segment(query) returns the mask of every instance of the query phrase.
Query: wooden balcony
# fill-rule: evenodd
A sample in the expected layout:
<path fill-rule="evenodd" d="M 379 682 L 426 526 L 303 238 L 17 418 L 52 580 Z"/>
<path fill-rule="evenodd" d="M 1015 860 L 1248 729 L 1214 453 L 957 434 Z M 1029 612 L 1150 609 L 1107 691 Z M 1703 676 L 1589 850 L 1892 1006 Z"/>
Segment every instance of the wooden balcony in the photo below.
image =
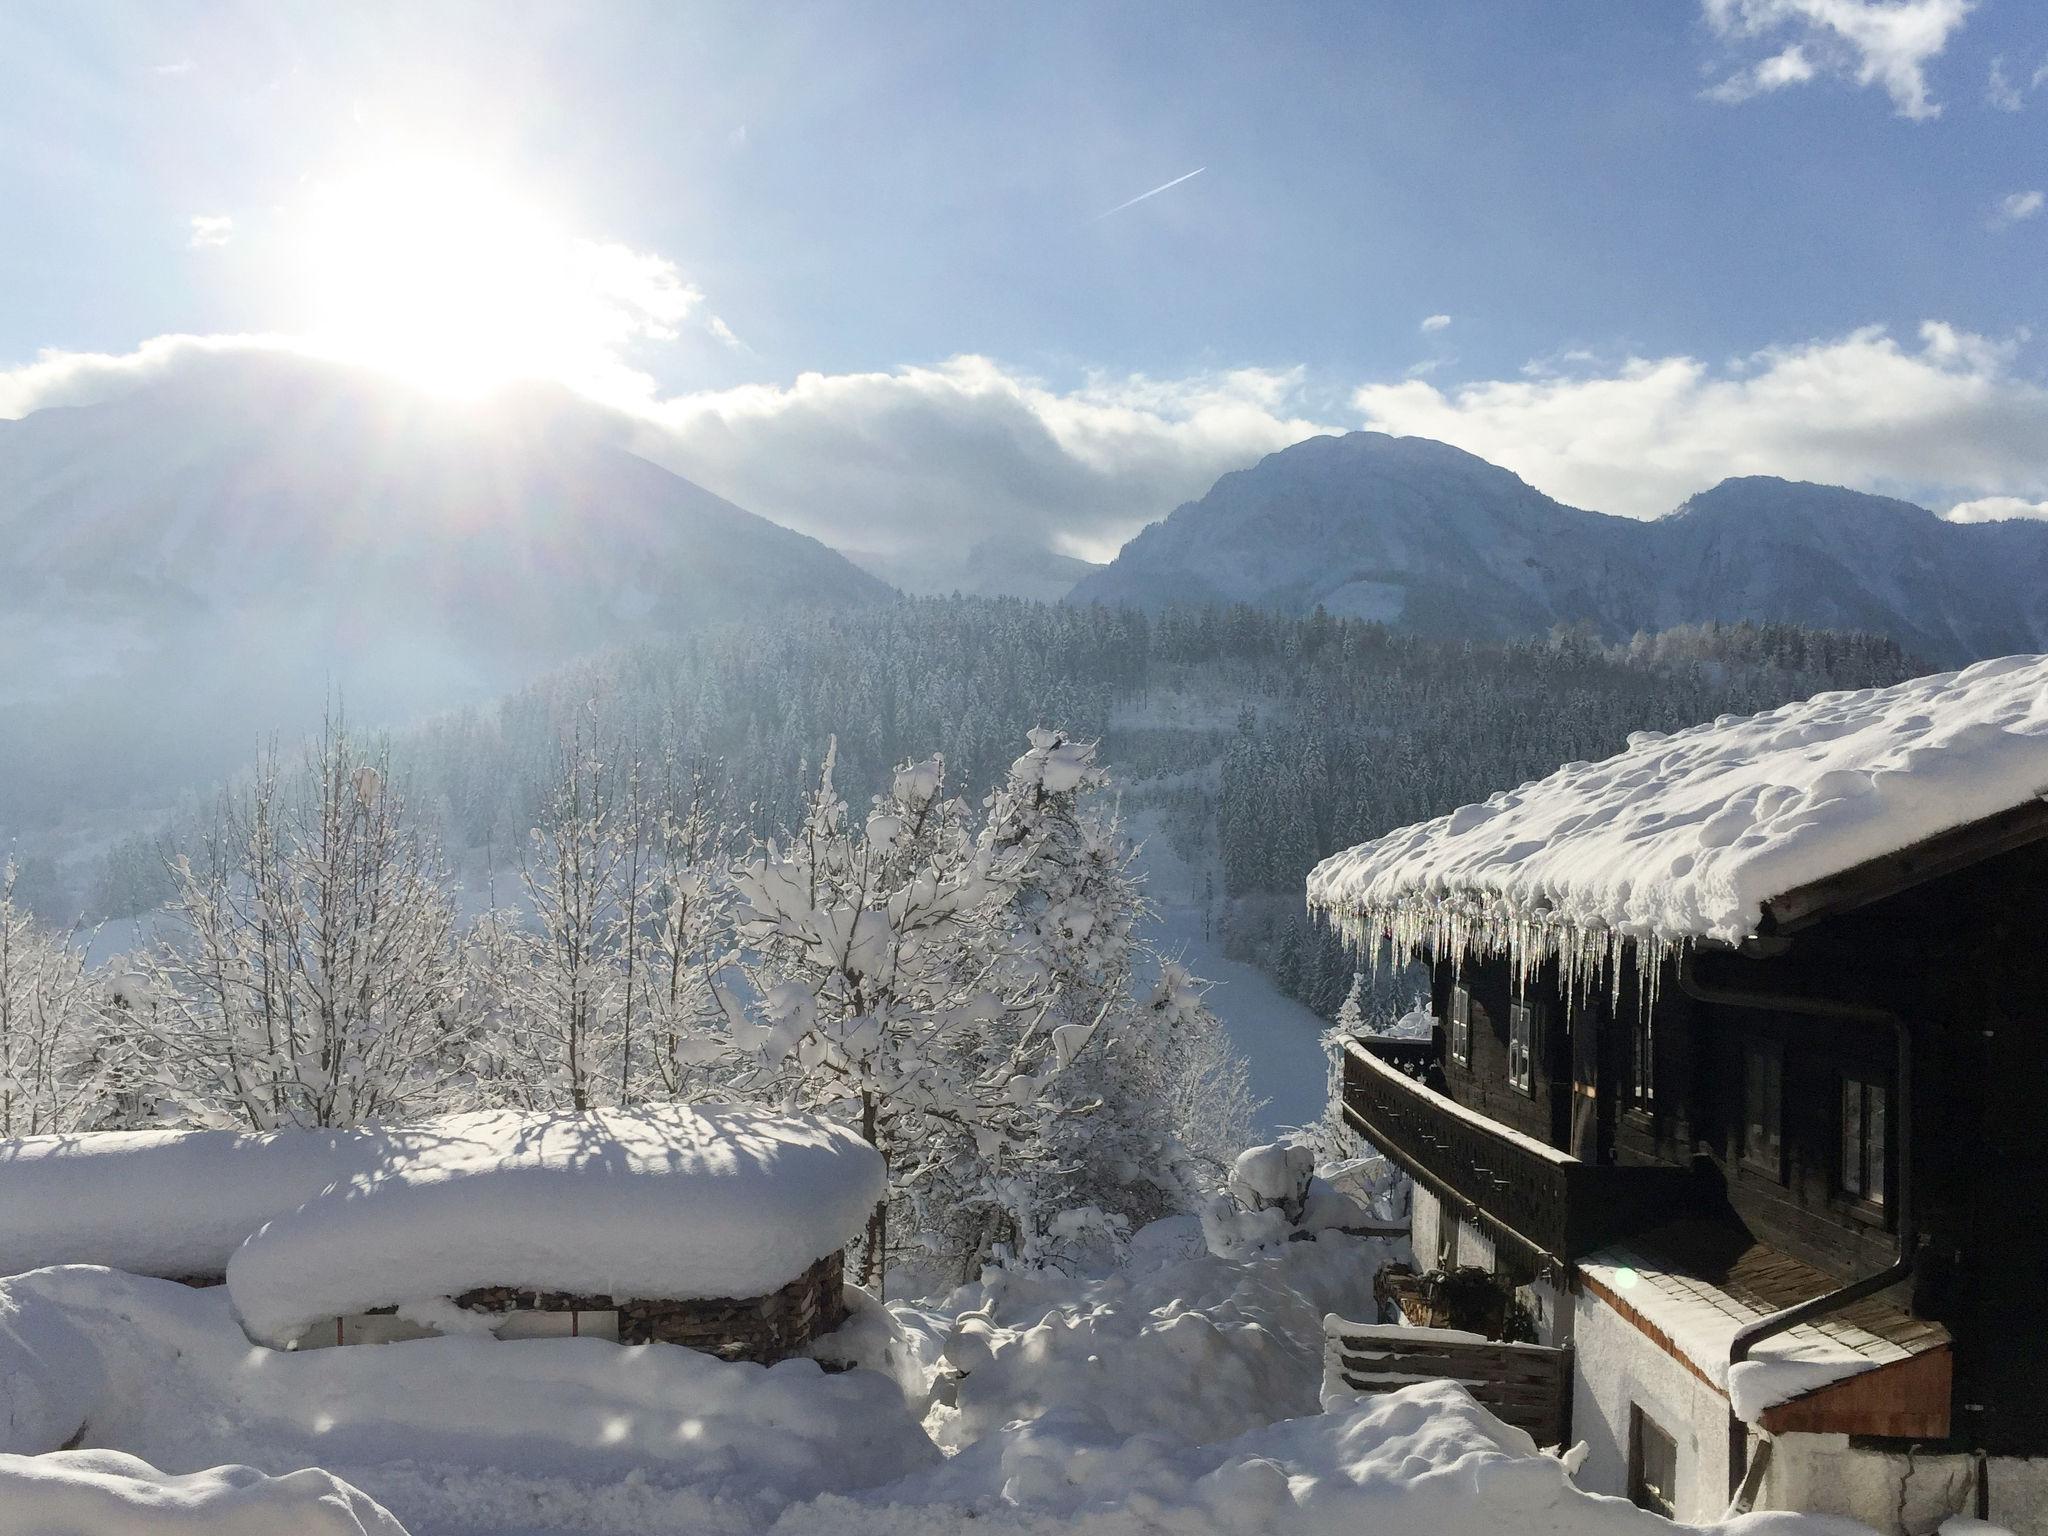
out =
<path fill-rule="evenodd" d="M 1669 1218 L 1692 1205 L 1698 1186 L 1692 1170 L 1663 1165 L 1603 1166 L 1584 1162 L 1489 1120 L 1427 1087 L 1414 1074 L 1426 1069 L 1428 1048 L 1420 1042 L 1366 1040 L 1347 1042 L 1344 1066 L 1344 1118 L 1363 1138 L 1434 1191 L 1450 1211 L 1512 1241 L 1527 1260 L 1569 1263 L 1630 1231 Z"/>

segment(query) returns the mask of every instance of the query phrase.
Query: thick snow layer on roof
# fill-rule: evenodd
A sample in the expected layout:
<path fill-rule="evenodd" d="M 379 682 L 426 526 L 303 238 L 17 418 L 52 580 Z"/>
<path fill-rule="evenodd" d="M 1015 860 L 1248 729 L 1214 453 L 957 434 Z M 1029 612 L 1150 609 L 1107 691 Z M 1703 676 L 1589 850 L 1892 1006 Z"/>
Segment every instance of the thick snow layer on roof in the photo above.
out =
<path fill-rule="evenodd" d="M 1310 872 L 1308 900 L 1368 941 L 1390 932 L 1398 947 L 1421 945 L 1593 961 L 1628 936 L 1666 946 L 1703 938 L 1735 943 L 1754 933 L 1766 901 L 1899 849 L 2048 794 L 2048 657 L 2018 655 L 1884 689 L 1830 693 L 1750 717 L 1728 717 L 1675 734 L 1639 733 L 1624 752 L 1600 763 L 1570 763 L 1548 777 L 1334 855 Z"/>
<path fill-rule="evenodd" d="M 0 1142 L 0 1275 L 56 1264 L 95 1264 L 169 1279 L 221 1275 L 232 1252 L 262 1223 L 305 1202 L 331 1185 L 388 1166 L 434 1136 L 430 1131 L 366 1129 L 345 1131 L 283 1131 L 263 1135 L 230 1131 L 151 1131 L 39 1136 Z"/>
<path fill-rule="evenodd" d="M 228 1261 L 227 1284 L 237 1310 L 253 1337 L 283 1345 L 318 1320 L 492 1285 L 642 1299 L 744 1298 L 772 1293 L 857 1234 L 885 1186 L 881 1156 L 849 1129 L 816 1119 L 777 1117 L 738 1107 L 667 1106 L 637 1111 L 481 1116 L 441 1122 L 438 1136 L 419 1136 L 389 1166 L 326 1191 L 256 1230 Z"/>
<path fill-rule="evenodd" d="M 466 1232 L 472 1252 L 486 1252 L 474 1230 L 497 1224 L 499 1248 L 547 1201 L 586 1208 L 574 1231 L 616 1217 L 634 1232 L 653 1223 L 670 1229 L 693 1213 L 728 1212 L 764 1227 L 796 1222 L 776 1239 L 808 1251 L 766 1289 L 773 1290 L 848 1237 L 880 1189 L 880 1158 L 848 1133 L 735 1108 L 672 1109 L 529 1117 L 509 1112 L 443 1117 L 413 1126 L 255 1134 L 226 1131 L 108 1133 L 0 1141 L 0 1275 L 55 1264 L 86 1263 L 164 1277 L 218 1276 L 252 1233 L 332 1189 L 354 1191 L 392 1179 L 375 1210 L 444 1197 L 403 1193 L 407 1186 L 461 1178 L 462 1197 L 477 1203 L 461 1225 L 442 1226 L 439 1233 Z M 441 1293 L 422 1283 L 382 1302 L 423 1299 Z M 369 1205 L 353 1194 L 335 1203 L 353 1212 Z M 503 1274 L 471 1284 L 521 1283 L 519 1275 Z M 319 1225 L 308 1217 L 290 1224 L 295 1233 Z M 507 1177 L 479 1182 L 475 1175 L 496 1169 Z M 275 1264 L 283 1237 L 265 1243 Z M 556 1240 L 538 1232 L 536 1246 Z"/>
<path fill-rule="evenodd" d="M 1765 1410 L 1829 1384 L 1908 1357 L 1908 1351 L 1861 1328 L 1835 1320 L 1824 1320 L 1757 1342 L 1749 1358 L 1730 1369 L 1729 1352 L 1739 1329 L 1769 1314 L 1713 1286 L 1684 1276 L 1650 1268 L 1624 1245 L 1581 1261 L 1579 1270 L 1657 1328 L 1702 1375 L 1725 1392 L 1738 1419 L 1756 1424 Z"/>

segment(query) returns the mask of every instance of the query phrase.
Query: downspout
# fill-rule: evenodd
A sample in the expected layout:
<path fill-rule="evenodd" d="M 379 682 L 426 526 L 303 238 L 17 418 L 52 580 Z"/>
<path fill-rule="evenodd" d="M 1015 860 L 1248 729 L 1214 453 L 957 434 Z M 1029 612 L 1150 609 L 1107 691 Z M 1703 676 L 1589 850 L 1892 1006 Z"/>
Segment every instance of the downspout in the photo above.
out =
<path fill-rule="evenodd" d="M 1824 1294 L 1749 1323 L 1738 1330 L 1730 1344 L 1731 1410 L 1729 1432 L 1730 1515 L 1744 1512 L 1755 1497 L 1761 1480 L 1746 1478 L 1749 1436 L 1748 1427 L 1732 1409 L 1732 1368 L 1748 1359 L 1755 1345 L 1909 1280 L 1916 1268 L 1919 1250 L 1913 1193 L 1913 1042 L 1910 1023 L 1895 1012 L 1872 1005 L 1780 993 L 1741 990 L 1704 984 L 1695 972 L 1695 952 L 1688 950 L 1679 961 L 1678 980 L 1681 990 L 1697 1001 L 1731 1008 L 1790 1013 L 1864 1023 L 1890 1028 L 1896 1043 L 1897 1141 L 1897 1258 L 1891 1266 Z"/>

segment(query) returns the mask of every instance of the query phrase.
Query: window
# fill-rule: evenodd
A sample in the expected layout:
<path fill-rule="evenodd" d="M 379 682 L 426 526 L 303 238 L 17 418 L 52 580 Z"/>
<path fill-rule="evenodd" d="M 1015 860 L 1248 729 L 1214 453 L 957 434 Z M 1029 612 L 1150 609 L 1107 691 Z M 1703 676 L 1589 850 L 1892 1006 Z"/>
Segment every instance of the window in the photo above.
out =
<path fill-rule="evenodd" d="M 1536 1011 L 1532 1005 L 1516 1001 L 1509 1008 L 1508 1079 L 1511 1087 L 1524 1094 L 1533 1096 L 1533 1062 L 1538 1036 Z"/>
<path fill-rule="evenodd" d="M 1745 1049 L 1742 1159 L 1748 1166 L 1782 1181 L 1783 1167 L 1781 1123 L 1782 1091 L 1782 1051 L 1774 1041 L 1750 1040 Z"/>
<path fill-rule="evenodd" d="M 1845 1074 L 1841 1081 L 1841 1147 L 1840 1186 L 1843 1193 L 1870 1206 L 1883 1207 L 1886 1198 L 1887 1126 L 1887 1086 L 1879 1080 Z"/>
<path fill-rule="evenodd" d="M 1660 1426 L 1637 1405 L 1631 1404 L 1629 1448 L 1629 1498 L 1636 1506 L 1675 1520 L 1677 1451 L 1674 1437 Z"/>
<path fill-rule="evenodd" d="M 1654 1020 L 1648 1007 L 1640 1004 L 1631 1031 L 1631 1048 L 1629 1074 L 1629 1095 L 1632 1105 L 1646 1110 L 1653 1106 L 1655 1099 L 1655 1045 Z"/>
<path fill-rule="evenodd" d="M 1461 985 L 1454 985 L 1450 995 L 1447 1026 L 1449 1056 L 1455 1064 L 1469 1067 L 1471 1054 L 1471 1024 L 1472 1002 L 1468 989 Z"/>

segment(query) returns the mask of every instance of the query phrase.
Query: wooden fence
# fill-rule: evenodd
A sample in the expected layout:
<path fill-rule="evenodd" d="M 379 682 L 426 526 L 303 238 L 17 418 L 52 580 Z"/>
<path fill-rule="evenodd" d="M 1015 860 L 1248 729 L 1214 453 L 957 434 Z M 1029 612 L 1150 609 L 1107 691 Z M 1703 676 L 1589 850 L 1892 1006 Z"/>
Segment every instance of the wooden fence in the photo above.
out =
<path fill-rule="evenodd" d="M 1352 1323 L 1333 1316 L 1325 1319 L 1325 1380 L 1365 1394 L 1383 1393 L 1426 1380 L 1451 1380 L 1463 1385 L 1480 1404 L 1504 1421 L 1527 1431 L 1541 1448 L 1570 1444 L 1572 1352 L 1569 1348 L 1498 1342 L 1444 1330 Z"/>

